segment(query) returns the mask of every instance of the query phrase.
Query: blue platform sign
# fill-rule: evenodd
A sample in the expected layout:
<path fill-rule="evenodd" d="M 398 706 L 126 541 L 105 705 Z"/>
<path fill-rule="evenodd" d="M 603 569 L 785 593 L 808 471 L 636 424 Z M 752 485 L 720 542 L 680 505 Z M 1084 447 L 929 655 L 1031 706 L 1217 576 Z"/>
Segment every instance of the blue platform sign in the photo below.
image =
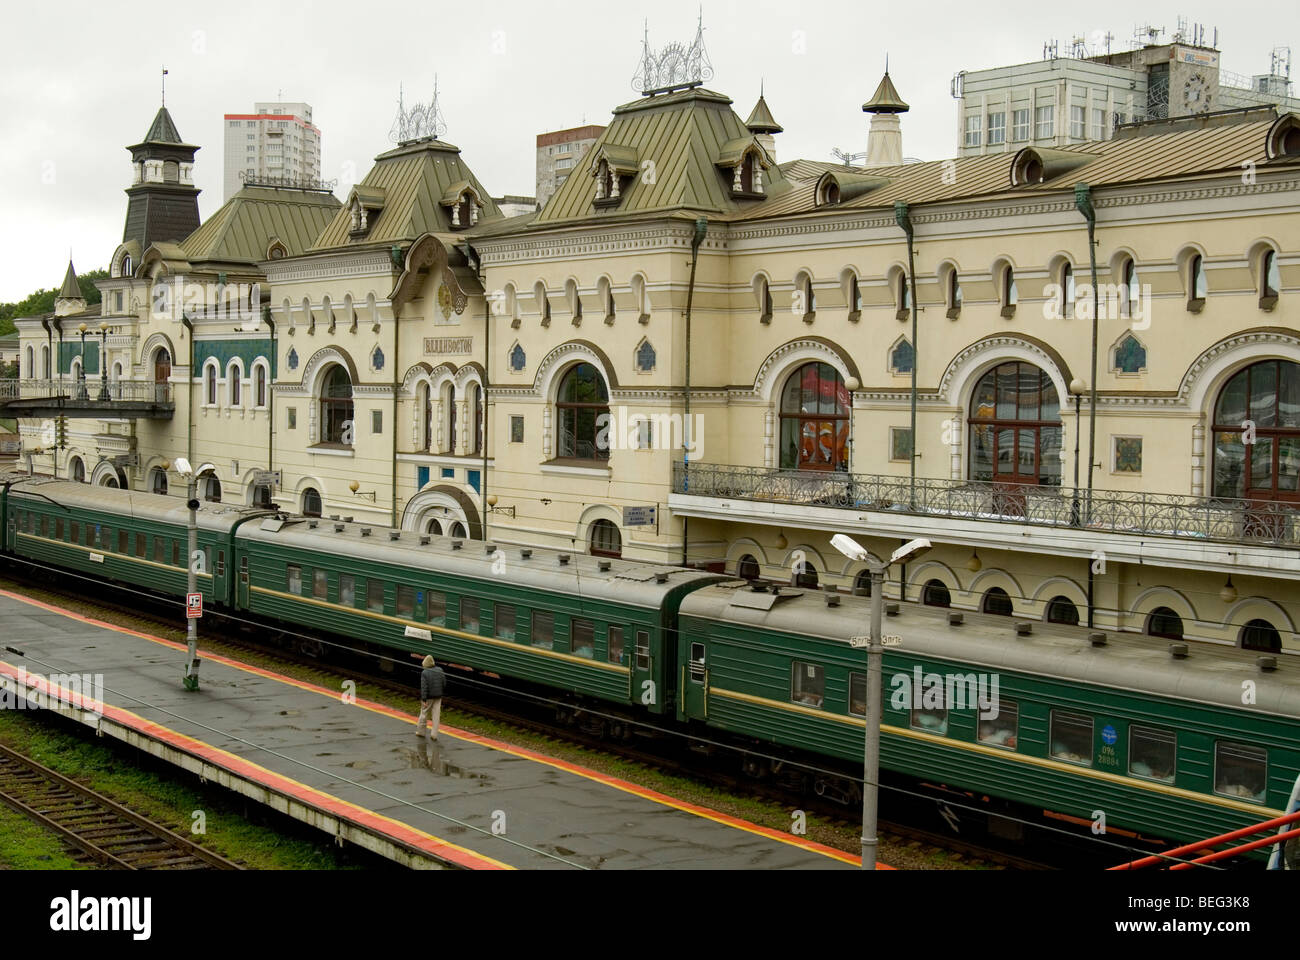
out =
<path fill-rule="evenodd" d="M 1104 743 L 1108 745 L 1113 745 L 1117 740 L 1117 733 L 1114 727 L 1108 724 L 1102 729 L 1102 738 Z"/>

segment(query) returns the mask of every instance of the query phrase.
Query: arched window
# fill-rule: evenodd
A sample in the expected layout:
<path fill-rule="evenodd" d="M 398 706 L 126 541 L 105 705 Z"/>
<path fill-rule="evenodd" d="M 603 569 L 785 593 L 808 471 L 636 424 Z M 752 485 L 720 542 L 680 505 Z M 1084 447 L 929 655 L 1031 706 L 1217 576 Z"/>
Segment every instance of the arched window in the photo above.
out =
<path fill-rule="evenodd" d="M 850 401 L 847 387 L 836 369 L 827 363 L 811 362 L 796 369 L 787 380 L 781 394 L 780 421 L 780 466 L 784 469 L 847 471 Z"/>
<path fill-rule="evenodd" d="M 176 161 L 168 160 L 163 163 L 163 179 L 165 182 L 174 183 L 179 181 L 179 166 Z"/>
<path fill-rule="evenodd" d="M 1011 616 L 1013 612 L 1012 602 L 1007 592 L 998 586 L 988 589 L 983 599 L 982 607 L 983 613 L 1002 616 Z"/>
<path fill-rule="evenodd" d="M 1010 317 L 1014 314 L 1018 300 L 1018 290 L 1013 267 L 1008 264 L 1004 267 L 1001 278 L 1001 287 L 1000 294 L 1002 306 L 1001 315 L 1005 317 Z"/>
<path fill-rule="evenodd" d="M 1116 347 L 1114 351 L 1114 369 L 1118 372 L 1130 374 L 1140 373 L 1147 366 L 1147 351 L 1138 339 L 1131 333 L 1125 336 Z"/>
<path fill-rule="evenodd" d="M 453 453 L 456 445 L 457 414 L 456 391 L 453 383 L 448 382 L 444 386 L 442 393 L 444 410 L 442 419 L 446 432 L 443 453 Z"/>
<path fill-rule="evenodd" d="M 454 521 L 451 526 L 448 535 L 453 538 L 463 539 L 467 538 L 467 531 L 465 525 L 459 521 Z"/>
<path fill-rule="evenodd" d="M 133 274 L 133 265 L 131 256 L 126 254 L 123 258 L 120 276 L 129 277 Z"/>
<path fill-rule="evenodd" d="M 589 460 L 608 460 L 610 452 L 609 444 L 600 438 L 608 422 L 609 412 L 607 387 L 598 370 L 590 363 L 580 363 L 569 369 L 561 381 L 557 393 L 557 457 Z"/>
<path fill-rule="evenodd" d="M 80 457 L 74 457 L 71 461 L 71 478 L 74 482 L 78 482 L 82 483 L 86 482 L 86 474 L 84 462 Z"/>
<path fill-rule="evenodd" d="M 351 425 L 354 418 L 351 381 L 347 369 L 337 363 L 330 368 L 323 381 L 320 394 L 320 443 L 351 445 L 352 437 Z"/>
<path fill-rule="evenodd" d="M 1249 621 L 1242 628 L 1239 641 L 1243 649 L 1274 653 L 1281 652 L 1281 640 L 1279 632 L 1270 621 L 1256 618 Z"/>
<path fill-rule="evenodd" d="M 1077 626 L 1080 621 L 1079 611 L 1074 603 L 1067 597 L 1058 594 L 1050 600 L 1047 610 L 1047 622 Z"/>
<path fill-rule="evenodd" d="M 302 515 L 309 517 L 320 517 L 322 514 L 322 499 L 320 494 L 316 489 L 309 487 L 304 490 L 302 496 Z"/>
<path fill-rule="evenodd" d="M 166 495 L 168 491 L 168 481 L 166 471 L 156 466 L 151 473 L 151 492 L 158 495 Z"/>
<path fill-rule="evenodd" d="M 760 575 L 760 570 L 758 562 L 752 555 L 746 554 L 741 557 L 737 566 L 737 576 L 742 579 L 753 581 L 758 579 Z"/>
<path fill-rule="evenodd" d="M 757 294 L 760 311 L 760 318 L 761 322 L 768 323 L 772 320 L 773 312 L 773 304 L 769 282 L 766 277 L 759 277 Z"/>
<path fill-rule="evenodd" d="M 1214 436 L 1213 495 L 1217 497 L 1296 502 L 1300 500 L 1300 364 L 1291 361 L 1271 359 L 1252 364 L 1235 374 L 1223 388 L 1216 404 L 1213 425 Z"/>
<path fill-rule="evenodd" d="M 805 320 L 812 318 L 816 311 L 816 299 L 811 275 L 807 273 L 802 273 L 799 288 L 804 309 L 803 316 Z"/>
<path fill-rule="evenodd" d="M 154 355 L 153 362 L 154 366 L 153 375 L 156 399 L 161 401 L 166 399 L 167 384 L 171 375 L 171 354 L 166 348 L 159 348 Z"/>
<path fill-rule="evenodd" d="M 419 433 L 421 440 L 420 450 L 431 451 L 433 435 L 433 416 L 432 393 L 431 385 L 425 382 L 420 384 L 417 390 Z"/>
<path fill-rule="evenodd" d="M 1064 318 L 1073 318 L 1075 314 L 1075 304 L 1076 296 L 1075 279 L 1072 265 L 1067 261 L 1061 268 L 1060 314 Z"/>
<path fill-rule="evenodd" d="M 41 344 L 41 364 L 42 370 L 41 377 L 47 380 L 51 378 L 51 360 L 49 344 Z"/>
<path fill-rule="evenodd" d="M 1151 636 L 1177 640 L 1183 639 L 1184 633 L 1183 621 L 1179 615 L 1170 608 L 1161 606 L 1152 611 L 1148 618 L 1146 633 Z"/>
<path fill-rule="evenodd" d="M 1127 318 L 1131 317 L 1134 307 L 1141 303 L 1140 280 L 1134 258 L 1129 257 L 1124 260 L 1121 270 L 1120 308 L 1122 317 Z"/>
<path fill-rule="evenodd" d="M 34 349 L 30 344 L 26 349 L 26 360 L 25 375 L 29 378 L 35 379 L 37 375 L 35 368 Z"/>
<path fill-rule="evenodd" d="M 1189 267 L 1189 299 L 1193 301 L 1204 301 L 1208 288 L 1202 256 L 1198 254 L 1192 257 Z"/>
<path fill-rule="evenodd" d="M 242 370 L 238 362 L 232 362 L 227 371 L 228 394 L 230 407 L 238 407 L 242 405 Z"/>
<path fill-rule="evenodd" d="M 897 319 L 904 320 L 910 318 L 911 302 L 911 291 L 907 273 L 899 270 L 896 281 L 895 297 L 897 306 L 896 315 Z"/>
<path fill-rule="evenodd" d="M 949 319 L 957 319 L 961 311 L 963 295 L 957 270 L 954 268 L 949 270 L 947 277 L 946 299 L 947 303 L 947 315 Z"/>
<path fill-rule="evenodd" d="M 207 405 L 214 406 L 217 404 L 217 368 L 215 363 L 209 363 L 205 368 L 205 401 Z"/>
<path fill-rule="evenodd" d="M 924 585 L 922 596 L 923 605 L 939 607 L 951 607 L 950 593 L 946 585 L 938 579 L 932 579 Z"/>
<path fill-rule="evenodd" d="M 872 593 L 872 577 L 870 569 L 863 569 L 856 574 L 853 584 L 852 595 L 866 597 L 871 597 Z"/>
<path fill-rule="evenodd" d="M 1029 363 L 1010 362 L 999 365 L 984 375 L 977 384 L 972 397 L 970 415 L 970 479 L 1002 483 L 1060 485 L 1062 466 L 1060 455 L 1062 435 L 1059 399 L 1055 385 L 1045 371 Z"/>
<path fill-rule="evenodd" d="M 621 535 L 617 526 L 611 521 L 604 519 L 598 519 L 591 524 L 589 532 L 589 550 L 592 555 L 616 558 L 621 557 Z"/>
<path fill-rule="evenodd" d="M 792 586 L 809 589 L 816 589 L 820 583 L 817 569 L 805 559 L 795 564 L 792 574 Z"/>
<path fill-rule="evenodd" d="M 255 364 L 254 371 L 255 393 L 255 403 L 258 408 L 265 408 L 268 402 L 267 393 L 267 367 L 263 364 Z"/>
<path fill-rule="evenodd" d="M 217 503 L 221 502 L 221 484 L 214 471 L 208 470 L 198 476 L 198 489 L 201 496 L 205 501 Z"/>
<path fill-rule="evenodd" d="M 471 382 L 468 388 L 467 416 L 469 421 L 470 431 L 467 453 L 476 455 L 481 453 L 482 447 L 483 425 L 482 389 L 480 384 Z"/>
<path fill-rule="evenodd" d="M 649 321 L 651 306 L 644 275 L 634 274 L 631 280 L 631 286 L 638 313 L 638 320 L 643 323 Z"/>
<path fill-rule="evenodd" d="M 441 522 L 437 518 L 432 518 L 427 522 L 426 529 L 427 534 L 435 536 L 443 536 L 443 530 Z"/>
<path fill-rule="evenodd" d="M 1261 280 L 1260 306 L 1265 309 L 1270 309 L 1275 305 L 1281 287 L 1280 270 L 1276 251 L 1268 248 L 1263 255 L 1260 272 Z"/>

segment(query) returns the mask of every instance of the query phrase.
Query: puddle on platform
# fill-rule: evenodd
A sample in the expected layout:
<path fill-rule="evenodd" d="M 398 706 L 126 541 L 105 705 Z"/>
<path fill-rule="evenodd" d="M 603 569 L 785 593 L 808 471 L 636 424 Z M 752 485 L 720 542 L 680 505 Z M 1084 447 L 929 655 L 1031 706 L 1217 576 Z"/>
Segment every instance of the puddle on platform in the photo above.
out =
<path fill-rule="evenodd" d="M 430 770 L 435 776 L 445 776 L 460 779 L 487 780 L 484 774 L 471 771 L 447 760 L 441 743 L 426 740 L 420 747 L 408 751 L 408 760 L 411 768 L 422 768 Z"/>
<path fill-rule="evenodd" d="M 367 769 L 375 765 L 375 761 L 368 759 L 359 759 L 345 763 L 346 767 L 357 769 Z"/>

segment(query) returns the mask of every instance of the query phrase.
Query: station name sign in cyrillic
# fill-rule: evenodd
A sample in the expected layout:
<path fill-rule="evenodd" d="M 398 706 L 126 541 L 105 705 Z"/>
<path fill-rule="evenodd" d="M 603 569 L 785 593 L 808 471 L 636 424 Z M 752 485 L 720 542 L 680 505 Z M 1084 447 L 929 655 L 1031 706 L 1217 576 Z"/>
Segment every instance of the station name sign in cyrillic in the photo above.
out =
<path fill-rule="evenodd" d="M 623 506 L 622 511 L 623 526 L 654 526 L 657 522 L 656 513 L 658 509 L 654 506 Z"/>
<path fill-rule="evenodd" d="M 424 356 L 461 355 L 468 355 L 472 353 L 473 337 L 425 337 L 424 342 Z"/>

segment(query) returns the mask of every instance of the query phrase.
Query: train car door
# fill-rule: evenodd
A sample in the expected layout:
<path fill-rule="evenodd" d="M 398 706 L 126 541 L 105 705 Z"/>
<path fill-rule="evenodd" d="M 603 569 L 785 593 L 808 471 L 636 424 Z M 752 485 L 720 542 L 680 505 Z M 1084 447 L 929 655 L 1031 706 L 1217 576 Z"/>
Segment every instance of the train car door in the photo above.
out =
<path fill-rule="evenodd" d="M 237 608 L 242 609 L 248 609 L 249 597 L 249 559 L 247 553 L 240 555 L 237 588 Z"/>
<path fill-rule="evenodd" d="M 682 667 L 683 678 L 682 685 L 682 695 L 684 712 L 687 717 L 702 719 L 707 717 L 708 673 L 705 642 L 691 640 L 686 643 L 686 655 Z"/>

